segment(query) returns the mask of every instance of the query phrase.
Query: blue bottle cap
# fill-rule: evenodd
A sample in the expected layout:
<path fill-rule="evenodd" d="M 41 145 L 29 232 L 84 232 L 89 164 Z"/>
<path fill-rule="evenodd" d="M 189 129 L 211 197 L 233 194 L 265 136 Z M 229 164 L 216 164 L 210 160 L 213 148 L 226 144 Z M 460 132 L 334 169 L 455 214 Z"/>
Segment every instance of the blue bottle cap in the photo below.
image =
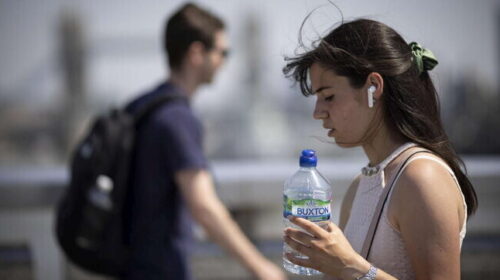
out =
<path fill-rule="evenodd" d="M 316 167 L 317 163 L 317 158 L 314 150 L 310 149 L 305 149 L 304 151 L 303 149 L 300 159 L 300 166 L 303 167 Z"/>

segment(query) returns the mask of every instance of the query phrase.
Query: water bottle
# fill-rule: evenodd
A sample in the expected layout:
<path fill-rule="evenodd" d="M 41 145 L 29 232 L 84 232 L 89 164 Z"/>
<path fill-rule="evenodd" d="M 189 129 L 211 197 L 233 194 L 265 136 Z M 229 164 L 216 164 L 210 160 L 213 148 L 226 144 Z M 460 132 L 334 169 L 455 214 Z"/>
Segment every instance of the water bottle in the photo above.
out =
<path fill-rule="evenodd" d="M 284 209 L 283 213 L 284 219 L 284 227 L 299 228 L 291 223 L 286 217 L 291 215 L 307 219 L 324 227 L 330 221 L 331 209 L 332 190 L 330 184 L 327 179 L 316 170 L 317 158 L 314 150 L 303 150 L 300 157 L 300 169 L 286 181 L 284 187 Z M 284 242 L 283 255 L 283 265 L 286 270 L 292 273 L 302 275 L 317 275 L 322 273 L 319 271 L 293 264 L 285 256 L 286 253 L 290 253 L 299 258 L 308 258 L 293 250 Z"/>
<path fill-rule="evenodd" d="M 96 250 L 101 245 L 103 234 L 112 210 L 113 205 L 111 198 L 111 192 L 113 188 L 113 181 L 107 175 L 99 175 L 96 179 L 95 185 L 89 189 L 87 196 L 88 202 L 82 212 L 82 221 L 76 241 L 79 246 L 91 250 Z"/>

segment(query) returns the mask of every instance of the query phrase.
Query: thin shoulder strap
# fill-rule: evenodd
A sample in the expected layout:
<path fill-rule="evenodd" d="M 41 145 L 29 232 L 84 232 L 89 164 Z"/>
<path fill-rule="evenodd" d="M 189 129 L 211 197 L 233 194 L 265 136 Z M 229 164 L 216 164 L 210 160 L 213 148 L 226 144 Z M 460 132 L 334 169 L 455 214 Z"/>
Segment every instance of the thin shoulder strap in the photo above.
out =
<path fill-rule="evenodd" d="M 366 259 L 368 259 L 374 238 L 375 233 L 377 229 L 381 216 L 383 208 L 387 201 L 388 195 L 393 187 L 397 180 L 391 180 L 391 183 L 389 187 L 385 187 L 381 194 L 376 208 L 375 209 L 371 223 L 369 228 L 361 251 L 361 255 Z M 406 164 L 415 154 L 422 153 L 432 153 L 427 150 L 420 150 L 412 153 L 398 166 L 397 170 L 398 170 L 392 178 L 397 178 L 400 174 Z"/>

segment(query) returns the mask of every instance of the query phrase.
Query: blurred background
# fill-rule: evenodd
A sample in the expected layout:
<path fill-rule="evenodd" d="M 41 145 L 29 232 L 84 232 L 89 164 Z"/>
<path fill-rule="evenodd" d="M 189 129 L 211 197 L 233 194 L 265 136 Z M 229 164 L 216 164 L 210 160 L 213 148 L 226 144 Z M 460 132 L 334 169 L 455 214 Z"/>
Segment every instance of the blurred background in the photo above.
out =
<path fill-rule="evenodd" d="M 168 74 L 161 46 L 161 35 L 165 19 L 186 1 L 50 0 L 0 0 L 0 279 L 98 279 L 66 262 L 57 247 L 52 235 L 53 209 L 63 190 L 68 177 L 66 166 L 72 147 L 85 130 L 93 116 L 112 107 L 122 106 L 132 98 L 162 81 Z M 298 167 L 299 150 L 310 148 L 317 150 L 320 158 L 318 169 L 331 180 L 334 187 L 334 220 L 338 220 L 338 209 L 348 183 L 368 161 L 360 149 L 338 149 L 327 137 L 320 123 L 312 120 L 313 98 L 304 98 L 293 83 L 283 77 L 284 58 L 297 52 L 299 29 L 304 18 L 315 9 L 302 32 L 306 44 L 329 31 L 343 17 L 329 1 L 284 0 L 264 1 L 199 0 L 194 2 L 210 10 L 226 21 L 231 48 L 230 58 L 212 85 L 201 88 L 193 105 L 205 125 L 205 147 L 218 183 L 218 192 L 244 230 L 267 256 L 280 264 L 282 225 L 281 216 L 282 184 Z M 462 273 L 464 279 L 495 279 L 500 271 L 500 185 L 500 93 L 500 2 L 496 0 L 451 0 L 359 1 L 337 0 L 335 4 L 340 8 L 346 20 L 364 17 L 382 21 L 400 32 L 407 41 L 416 41 L 432 50 L 439 60 L 439 66 L 431 73 L 440 94 L 443 120 L 454 145 L 465 161 L 479 197 L 479 211 L 468 222 L 468 234 L 463 244 Z M 197 231 L 199 242 L 193 256 L 193 270 L 197 279 L 249 279 L 249 275 L 237 264 L 207 240 L 203 232 Z"/>

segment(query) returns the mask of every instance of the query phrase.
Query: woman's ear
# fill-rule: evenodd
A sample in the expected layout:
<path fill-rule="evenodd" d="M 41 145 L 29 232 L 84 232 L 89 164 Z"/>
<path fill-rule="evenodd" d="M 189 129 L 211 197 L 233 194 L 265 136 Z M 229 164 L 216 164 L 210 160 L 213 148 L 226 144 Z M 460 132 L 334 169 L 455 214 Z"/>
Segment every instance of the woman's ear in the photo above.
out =
<path fill-rule="evenodd" d="M 372 92 L 373 97 L 376 101 L 380 99 L 383 93 L 384 89 L 384 82 L 382 77 L 379 73 L 375 72 L 373 72 L 368 75 L 366 82 L 365 87 L 368 90 L 372 85 L 374 88 L 374 90 L 371 90 Z"/>

